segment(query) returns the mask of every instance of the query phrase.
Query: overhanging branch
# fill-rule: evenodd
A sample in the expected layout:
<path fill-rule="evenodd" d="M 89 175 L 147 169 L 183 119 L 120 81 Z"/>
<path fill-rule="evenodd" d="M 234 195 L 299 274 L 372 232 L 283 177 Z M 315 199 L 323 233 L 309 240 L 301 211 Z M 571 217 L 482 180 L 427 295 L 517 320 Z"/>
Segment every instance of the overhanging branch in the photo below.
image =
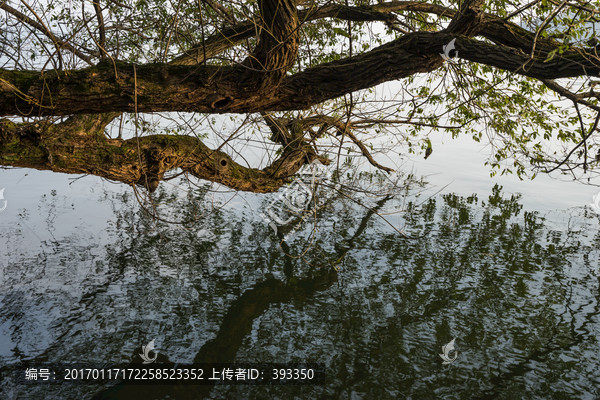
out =
<path fill-rule="evenodd" d="M 245 167 L 235 162 L 224 152 L 210 149 L 198 139 L 190 136 L 154 135 L 125 140 L 107 138 L 104 134 L 104 128 L 117 114 L 77 115 L 57 124 L 37 123 L 16 124 L 6 119 L 0 120 L 0 165 L 31 168 L 76 174 L 91 174 L 111 180 L 144 187 L 151 191 L 155 190 L 168 171 L 179 169 L 196 177 L 221 184 L 236 190 L 256 192 L 275 192 L 294 175 L 302 165 L 315 159 L 328 162 L 316 154 L 304 141 L 295 146 L 287 146 L 281 157 L 263 170 Z"/>
<path fill-rule="evenodd" d="M 138 112 L 189 111 L 209 113 L 240 113 L 304 109 L 351 92 L 372 87 L 381 83 L 435 70 L 444 63 L 439 55 L 444 45 L 456 38 L 455 44 L 461 58 L 542 80 L 582 76 L 600 76 L 600 62 L 582 49 L 571 49 L 547 61 L 547 53 L 541 51 L 533 58 L 522 50 L 506 46 L 489 44 L 478 40 L 442 32 L 415 32 L 359 55 L 320 65 L 286 77 L 277 85 L 263 87 L 262 90 L 248 90 L 248 86 L 259 85 L 260 75 L 244 66 L 220 67 L 207 65 L 185 66 L 162 64 L 148 64 L 137 66 Z M 132 112 L 134 108 L 133 64 L 115 62 L 74 71 L 9 71 L 0 69 L 0 115 L 66 115 L 107 112 Z"/>

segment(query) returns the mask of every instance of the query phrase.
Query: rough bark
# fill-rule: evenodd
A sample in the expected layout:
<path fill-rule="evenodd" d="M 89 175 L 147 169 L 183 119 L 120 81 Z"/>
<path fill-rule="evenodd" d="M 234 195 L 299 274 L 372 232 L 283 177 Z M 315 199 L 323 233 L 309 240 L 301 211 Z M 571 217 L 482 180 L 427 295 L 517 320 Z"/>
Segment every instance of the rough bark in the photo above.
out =
<path fill-rule="evenodd" d="M 443 46 L 457 36 L 444 32 L 419 32 L 409 34 L 366 53 L 317 66 L 284 78 L 279 85 L 256 90 L 263 78 L 250 69 L 240 66 L 229 67 L 152 64 L 136 66 L 138 79 L 134 79 L 134 65 L 120 62 L 115 63 L 104 62 L 89 68 L 73 71 L 54 71 L 42 73 L 35 71 L 9 71 L 0 69 L 0 115 L 27 115 L 56 116 L 108 112 L 134 112 L 134 94 L 137 90 L 138 112 L 189 111 L 208 113 L 240 113 L 305 109 L 315 104 L 382 83 L 434 70 L 442 65 L 443 60 L 440 56 Z M 534 57 L 520 49 L 499 45 L 493 45 L 459 35 L 455 43 L 461 58 L 539 79 L 553 79 L 581 76 L 600 76 L 600 61 L 589 52 L 570 50 L 545 63 L 547 52 L 540 47 Z"/>
<path fill-rule="evenodd" d="M 273 89 L 278 86 L 288 70 L 292 67 L 297 55 L 299 44 L 299 23 L 295 1 L 291 0 L 259 0 L 260 16 L 261 21 L 258 25 L 260 31 L 259 38 L 256 48 L 242 64 L 253 72 L 248 77 L 254 80 L 254 90 L 261 91 L 267 88 Z M 240 78 L 245 77 L 249 74 L 243 74 Z"/>
<path fill-rule="evenodd" d="M 104 134 L 104 127 L 114 118 L 115 114 L 74 116 L 59 124 L 37 123 L 17 124 L 5 119 L 0 119 L 0 164 L 4 165 L 77 174 L 91 174 L 111 180 L 144 187 L 151 191 L 156 188 L 167 172 L 178 169 L 195 177 L 222 184 L 233 189 L 256 192 L 270 192 L 278 189 L 306 163 L 318 159 L 324 164 L 329 161 L 318 156 L 307 142 L 301 139 L 292 142 L 285 147 L 282 155 L 269 166 L 262 170 L 245 167 L 233 161 L 226 153 L 210 149 L 195 137 L 187 136 L 159 135 L 146 136 L 125 140 L 107 138 Z"/>

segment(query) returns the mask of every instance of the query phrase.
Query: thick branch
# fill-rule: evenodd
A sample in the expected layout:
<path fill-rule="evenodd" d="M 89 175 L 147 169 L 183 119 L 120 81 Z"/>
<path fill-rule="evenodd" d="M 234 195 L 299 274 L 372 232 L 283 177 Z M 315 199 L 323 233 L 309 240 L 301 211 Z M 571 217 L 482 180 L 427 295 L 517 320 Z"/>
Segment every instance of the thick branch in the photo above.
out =
<path fill-rule="evenodd" d="M 277 86 L 296 60 L 299 44 L 299 22 L 294 0 L 259 0 L 260 20 L 259 28 L 260 32 L 258 43 L 255 49 L 242 64 L 252 70 L 263 72 L 259 78 L 253 80 L 252 85 L 256 85 L 256 89 L 260 89 L 266 86 Z M 246 88 L 252 89 L 251 85 Z"/>
<path fill-rule="evenodd" d="M 456 36 L 443 32 L 416 32 L 359 55 L 317 66 L 284 78 L 279 87 L 258 91 L 248 90 L 248 83 L 260 78 L 254 72 L 244 67 L 178 66 L 159 64 L 146 64 L 137 67 L 138 112 L 191 111 L 210 113 L 239 113 L 303 109 L 346 94 L 382 83 L 437 69 L 444 63 L 440 56 L 443 46 Z M 53 71 L 42 73 L 34 71 L 9 71 L 0 69 L 0 115 L 66 115 L 120 111 L 131 113 L 134 109 L 134 92 L 133 65 L 124 63 L 102 63 L 97 66 L 75 71 Z M 461 58 L 539 79 L 552 79 L 582 76 L 600 76 L 600 63 L 579 49 L 566 51 L 546 63 L 547 53 L 532 57 L 519 49 L 495 45 L 459 36 L 455 42 Z"/>
<path fill-rule="evenodd" d="M 477 30 L 481 28 L 481 22 L 483 15 L 480 8 L 484 5 L 484 0 L 467 0 L 462 3 L 459 11 L 453 18 L 448 26 L 445 30 L 446 32 L 458 35 L 462 35 L 471 36 L 477 32 Z"/>
<path fill-rule="evenodd" d="M 566 51 L 561 55 L 557 55 L 550 60 L 546 61 L 548 55 L 546 51 L 536 51 L 536 56 L 532 58 L 531 55 L 520 50 L 504 46 L 499 46 L 477 41 L 458 38 L 456 44 L 460 57 L 470 61 L 481 63 L 541 80 L 567 78 L 581 76 L 600 76 L 600 60 L 582 49 L 573 49 Z"/>
<path fill-rule="evenodd" d="M 384 82 L 400 79 L 417 73 L 433 71 L 442 65 L 442 60 L 439 54 L 444 45 L 451 41 L 456 36 L 442 32 L 437 33 L 419 32 L 409 34 L 399 39 L 357 56 L 318 66 L 292 76 L 284 81 L 275 102 L 264 105 L 270 110 L 279 110 L 302 109 L 345 94 L 377 85 Z M 547 54 L 542 54 L 531 59 L 529 54 L 504 46 L 497 46 L 460 36 L 455 42 L 461 58 L 495 67 L 538 79 L 552 79 L 583 76 L 600 76 L 600 63 L 575 50 L 568 51 L 545 63 Z"/>
<path fill-rule="evenodd" d="M 281 157 L 263 170 L 248 168 L 236 163 L 225 153 L 210 149 L 199 140 L 192 136 L 155 135 L 125 140 L 105 138 L 104 128 L 116 114 L 72 116 L 63 123 L 55 124 L 32 123 L 16 124 L 4 119 L 0 121 L 0 165 L 4 165 L 77 174 L 91 174 L 115 181 L 139 185 L 153 191 L 168 171 L 179 169 L 196 177 L 225 185 L 233 189 L 256 192 L 270 192 L 278 190 L 304 164 L 318 158 L 322 161 L 308 145 L 288 146 Z"/>

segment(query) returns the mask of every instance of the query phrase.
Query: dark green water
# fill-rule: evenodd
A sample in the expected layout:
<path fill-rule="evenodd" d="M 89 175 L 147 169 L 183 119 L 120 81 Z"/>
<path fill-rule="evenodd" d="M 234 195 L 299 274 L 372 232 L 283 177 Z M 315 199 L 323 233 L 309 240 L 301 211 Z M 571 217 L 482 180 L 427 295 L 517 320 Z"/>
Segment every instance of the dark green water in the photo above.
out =
<path fill-rule="evenodd" d="M 344 197 L 333 199 L 319 212 L 316 231 L 311 222 L 282 245 L 265 222 L 254 220 L 244 208 L 229 211 L 210 208 L 201 190 L 179 200 L 164 191 L 158 201 L 180 218 L 200 216 L 196 223 L 181 226 L 159 221 L 142 212 L 132 195 L 105 194 L 113 209 L 106 226 L 94 234 L 94 223 L 87 229 L 53 225 L 58 200 L 43 198 L 37 211 L 54 240 L 44 238 L 42 246 L 30 246 L 25 238 L 32 216 L 22 216 L 22 223 L 2 230 L 10 251 L 4 262 L 0 298 L 2 398 L 28 399 L 137 398 L 293 399 L 439 399 L 592 399 L 600 397 L 600 249 L 599 216 L 583 208 L 540 215 L 523 209 L 517 197 L 503 195 L 497 186 L 487 198 L 446 195 L 423 201 L 401 201 L 396 198 L 364 199 L 367 209 Z M 17 383 L 9 371 L 14 363 L 75 362 L 103 364 L 129 363 L 150 339 L 155 339 L 160 362 L 316 362 L 325 364 L 326 378 L 322 385 L 286 386 L 147 386 Z M 455 337 L 458 357 L 451 365 L 442 365 L 441 347 Z M 405 227 L 406 237 L 393 230 L 377 215 L 402 208 L 401 217 L 388 218 Z"/>

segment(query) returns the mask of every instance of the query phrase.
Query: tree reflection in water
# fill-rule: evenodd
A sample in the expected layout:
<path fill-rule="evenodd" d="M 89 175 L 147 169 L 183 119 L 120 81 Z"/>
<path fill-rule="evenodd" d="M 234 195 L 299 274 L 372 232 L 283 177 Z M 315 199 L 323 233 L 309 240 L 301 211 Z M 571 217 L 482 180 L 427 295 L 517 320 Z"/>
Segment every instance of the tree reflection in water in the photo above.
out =
<path fill-rule="evenodd" d="M 497 186 L 486 200 L 447 194 L 421 203 L 390 197 L 371 201 L 366 209 L 343 197 L 331 200 L 321 211 L 317 230 L 310 224 L 281 247 L 267 223 L 256 223 L 243 211 L 202 210 L 202 191 L 180 200 L 163 190 L 157 200 L 186 217 L 206 213 L 192 225 L 181 227 L 151 219 L 127 195 L 114 200 L 115 212 L 105 243 L 96 244 L 75 233 L 60 239 L 44 259 L 34 254 L 13 255 L 4 271 L 1 323 L 14 349 L 0 360 L 5 371 L 15 362 L 69 361 L 108 364 L 132 361 L 140 346 L 155 338 L 160 362 L 321 362 L 327 366 L 326 384 L 318 386 L 88 386 L 84 385 L 18 386 L 3 374 L 1 388 L 5 393 L 42 398 L 268 398 L 583 398 L 598 396 L 600 360 L 598 332 L 600 328 L 598 256 L 600 245 L 598 217 L 582 209 L 543 215 L 522 210 L 518 197 L 505 197 Z M 406 238 L 391 229 L 378 218 L 402 204 Z M 441 366 L 440 347 L 455 337 L 458 359 L 450 365 Z M 62 287 L 55 282 L 64 277 Z"/>

